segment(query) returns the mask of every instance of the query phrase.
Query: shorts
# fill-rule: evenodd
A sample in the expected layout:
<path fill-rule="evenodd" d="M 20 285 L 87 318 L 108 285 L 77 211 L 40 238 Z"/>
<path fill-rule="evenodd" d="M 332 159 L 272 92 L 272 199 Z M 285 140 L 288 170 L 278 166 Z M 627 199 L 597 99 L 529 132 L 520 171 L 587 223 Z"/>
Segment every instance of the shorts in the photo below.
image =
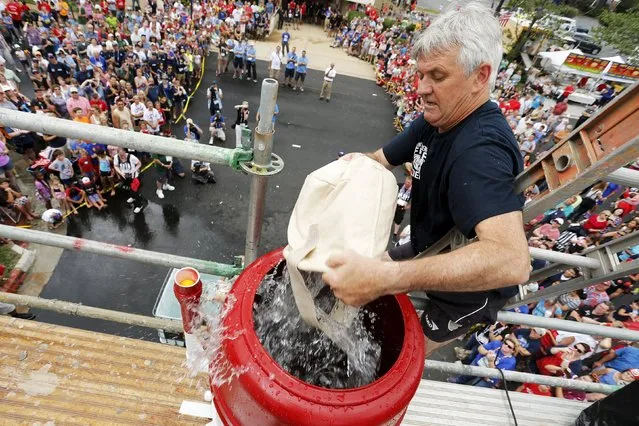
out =
<path fill-rule="evenodd" d="M 11 172 L 9 171 L 13 170 L 14 166 L 12 161 L 10 157 L 8 163 L 3 166 L 0 166 L 0 171 L 4 172 L 6 175 L 6 172 Z"/>
<path fill-rule="evenodd" d="M 295 71 L 294 69 L 290 69 L 286 68 L 285 71 L 285 78 L 290 78 L 292 79 L 294 77 Z"/>
<path fill-rule="evenodd" d="M 103 177 L 110 177 L 111 175 L 111 171 L 100 171 L 100 176 Z"/>
<path fill-rule="evenodd" d="M 238 68 L 243 66 L 244 65 L 244 61 L 242 57 L 238 57 L 236 56 L 233 60 L 233 64 L 235 68 Z"/>
<path fill-rule="evenodd" d="M 156 180 L 161 183 L 163 183 L 163 184 L 167 182 L 169 175 L 169 170 L 165 169 L 157 169 L 156 172 Z"/>
<path fill-rule="evenodd" d="M 492 323 L 496 321 L 497 313 L 501 307 L 505 304 L 506 300 L 493 299 L 488 296 L 483 303 L 478 303 L 474 305 L 453 305 L 430 298 L 425 301 L 424 311 L 421 317 L 421 323 L 424 334 L 429 339 L 436 342 L 444 342 L 455 338 L 465 334 L 475 325 L 479 323 Z"/>
<path fill-rule="evenodd" d="M 99 195 L 99 194 L 95 193 L 97 194 L 92 194 L 87 196 L 88 200 L 91 202 L 98 202 L 100 200 Z"/>
<path fill-rule="evenodd" d="M 394 220 L 393 220 L 396 225 L 401 225 L 405 216 L 406 209 L 405 211 L 405 209 L 400 207 L 401 206 L 397 206 L 395 211 Z"/>
<path fill-rule="evenodd" d="M 14 205 L 22 207 L 26 206 L 26 205 L 29 201 L 27 197 L 26 196 L 22 196 L 14 200 Z"/>
<path fill-rule="evenodd" d="M 295 76 L 295 81 L 301 80 L 303 82 L 305 81 L 306 73 L 300 73 L 298 72 Z"/>
<path fill-rule="evenodd" d="M 485 322 L 494 322 L 498 311 L 505 304 L 506 300 L 499 297 L 497 292 L 486 297 L 482 294 L 473 301 L 458 304 L 454 304 L 438 298 L 438 293 L 433 292 L 425 301 L 421 322 L 424 334 L 429 339 L 436 342 L 444 342 L 463 335 L 475 324 Z M 416 256 L 411 242 L 389 249 L 388 255 L 395 261 L 411 259 Z M 472 297 L 473 293 L 457 293 L 460 297 Z"/>

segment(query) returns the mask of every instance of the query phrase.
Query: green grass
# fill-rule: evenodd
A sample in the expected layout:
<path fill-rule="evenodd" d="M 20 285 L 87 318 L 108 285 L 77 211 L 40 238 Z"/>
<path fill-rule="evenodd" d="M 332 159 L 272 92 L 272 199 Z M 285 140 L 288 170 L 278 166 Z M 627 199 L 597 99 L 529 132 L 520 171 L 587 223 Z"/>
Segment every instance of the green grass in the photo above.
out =
<path fill-rule="evenodd" d="M 0 245 L 0 264 L 5 265 L 5 271 L 3 277 L 7 278 L 18 261 L 20 257 L 20 255 L 11 249 L 7 244 Z"/>

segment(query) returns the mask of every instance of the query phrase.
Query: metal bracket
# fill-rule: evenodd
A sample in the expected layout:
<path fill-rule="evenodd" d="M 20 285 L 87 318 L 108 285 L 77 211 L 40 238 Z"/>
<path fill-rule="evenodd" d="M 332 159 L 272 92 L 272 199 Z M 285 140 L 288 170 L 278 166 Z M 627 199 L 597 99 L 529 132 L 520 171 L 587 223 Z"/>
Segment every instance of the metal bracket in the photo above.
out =
<path fill-rule="evenodd" d="M 275 154 L 271 152 L 271 160 L 269 165 L 265 166 L 256 164 L 253 160 L 242 162 L 239 164 L 242 170 L 246 172 L 254 175 L 263 176 L 271 176 L 276 174 L 280 172 L 284 167 L 284 162 L 282 158 Z"/>
<path fill-rule="evenodd" d="M 244 162 L 252 161 L 253 157 L 253 153 L 252 150 L 235 149 L 231 155 L 229 162 L 230 167 L 237 171 L 241 171 L 243 168 L 242 166 Z"/>

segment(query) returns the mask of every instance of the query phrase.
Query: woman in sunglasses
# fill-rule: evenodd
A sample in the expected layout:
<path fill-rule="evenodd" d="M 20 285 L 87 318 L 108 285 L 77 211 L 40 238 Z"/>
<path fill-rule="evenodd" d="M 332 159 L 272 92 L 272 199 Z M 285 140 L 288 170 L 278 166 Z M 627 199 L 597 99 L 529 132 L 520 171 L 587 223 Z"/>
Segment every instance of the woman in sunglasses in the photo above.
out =
<path fill-rule="evenodd" d="M 552 376 L 564 376 L 571 377 L 574 375 L 569 367 L 570 363 L 579 359 L 591 351 L 590 345 L 583 343 L 579 343 L 572 347 L 554 347 L 550 349 L 551 355 L 538 359 L 536 363 L 541 374 Z"/>

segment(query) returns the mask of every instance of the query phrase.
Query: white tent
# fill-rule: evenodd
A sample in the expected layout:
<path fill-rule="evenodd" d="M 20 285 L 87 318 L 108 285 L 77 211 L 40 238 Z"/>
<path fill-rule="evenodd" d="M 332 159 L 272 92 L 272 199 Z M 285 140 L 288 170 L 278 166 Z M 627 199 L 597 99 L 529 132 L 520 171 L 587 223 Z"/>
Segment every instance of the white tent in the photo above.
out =
<path fill-rule="evenodd" d="M 622 64 L 626 64 L 625 60 L 620 56 L 616 55 L 618 56 L 615 56 L 603 58 L 601 59 Z"/>
<path fill-rule="evenodd" d="M 549 52 L 543 52 L 539 53 L 539 56 L 542 57 L 541 64 L 544 69 L 551 71 L 555 71 L 561 67 L 570 53 L 583 54 L 582 50 L 576 49 L 572 49 L 568 50 Z"/>

